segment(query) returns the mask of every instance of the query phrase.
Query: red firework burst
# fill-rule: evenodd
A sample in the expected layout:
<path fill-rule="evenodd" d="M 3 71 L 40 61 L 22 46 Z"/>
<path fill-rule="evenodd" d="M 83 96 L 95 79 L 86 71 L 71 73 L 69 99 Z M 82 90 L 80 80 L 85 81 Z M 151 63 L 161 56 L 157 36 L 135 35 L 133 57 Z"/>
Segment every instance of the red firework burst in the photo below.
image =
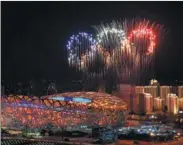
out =
<path fill-rule="evenodd" d="M 138 28 L 132 31 L 129 36 L 128 39 L 128 40 L 132 41 L 132 38 L 133 36 L 137 38 L 137 39 L 141 38 L 145 38 L 145 39 L 150 41 L 149 46 L 147 48 L 147 52 L 145 53 L 150 54 L 152 54 L 154 50 L 156 43 L 155 39 L 156 37 L 156 36 L 151 28 L 141 27 L 139 28 Z"/>

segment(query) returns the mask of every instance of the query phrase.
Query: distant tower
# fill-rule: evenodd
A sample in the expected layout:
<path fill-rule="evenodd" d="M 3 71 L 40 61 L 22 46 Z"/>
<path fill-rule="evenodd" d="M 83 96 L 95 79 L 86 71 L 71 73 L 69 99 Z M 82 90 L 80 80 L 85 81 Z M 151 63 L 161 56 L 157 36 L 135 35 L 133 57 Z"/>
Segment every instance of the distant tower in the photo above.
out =
<path fill-rule="evenodd" d="M 47 95 L 54 94 L 56 94 L 57 93 L 56 84 L 52 82 L 52 84 L 51 82 L 48 86 L 47 93 Z"/>
<path fill-rule="evenodd" d="M 18 95 L 22 95 L 22 83 L 19 82 L 17 85 L 18 85 L 18 90 L 17 91 Z"/>
<path fill-rule="evenodd" d="M 166 100 L 167 96 L 171 91 L 171 86 L 160 86 L 160 98 L 163 99 L 163 105 L 166 105 Z"/>
<path fill-rule="evenodd" d="M 150 85 L 151 86 L 155 86 L 159 85 L 158 81 L 154 79 L 151 79 L 150 82 L 149 86 Z"/>
<path fill-rule="evenodd" d="M 32 96 L 33 94 L 33 82 L 31 81 L 29 81 L 28 92 L 28 96 Z"/>
<path fill-rule="evenodd" d="M 153 99 L 152 98 L 153 107 L 154 105 L 154 98 L 157 98 L 158 96 L 158 87 L 156 86 L 145 86 L 144 89 L 145 94 L 146 93 L 150 93 L 151 94 Z"/>
<path fill-rule="evenodd" d="M 183 86 L 178 86 L 178 96 L 179 98 L 183 98 Z"/>
<path fill-rule="evenodd" d="M 151 81 L 150 79 L 150 84 L 148 85 L 152 86 L 156 86 L 157 88 L 157 96 L 160 96 L 160 85 L 158 81 L 154 79 L 152 79 Z"/>
<path fill-rule="evenodd" d="M 171 86 L 171 93 L 178 95 L 178 87 L 176 86 Z"/>

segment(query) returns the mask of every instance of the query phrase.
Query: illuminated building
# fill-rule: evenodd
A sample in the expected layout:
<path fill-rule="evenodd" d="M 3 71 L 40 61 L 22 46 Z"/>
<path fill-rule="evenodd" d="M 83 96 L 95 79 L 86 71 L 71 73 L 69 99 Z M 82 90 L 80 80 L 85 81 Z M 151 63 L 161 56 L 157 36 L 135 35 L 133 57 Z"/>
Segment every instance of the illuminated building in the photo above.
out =
<path fill-rule="evenodd" d="M 168 94 L 166 98 L 166 105 L 168 109 L 169 114 L 170 113 L 177 114 L 178 110 L 178 96 L 177 98 L 176 94 Z"/>
<path fill-rule="evenodd" d="M 139 111 L 139 94 L 137 95 L 136 93 L 135 95 L 131 95 L 130 98 L 130 112 L 137 113 L 138 115 Z"/>
<path fill-rule="evenodd" d="M 140 93 L 139 96 L 139 112 L 142 113 L 149 113 L 153 111 L 152 108 L 153 108 L 152 99 L 152 95 L 148 93 Z"/>
<path fill-rule="evenodd" d="M 183 98 L 178 98 L 178 109 L 183 110 Z"/>
<path fill-rule="evenodd" d="M 114 96 L 108 95 L 110 94 L 91 92 L 70 92 L 66 93 L 52 95 L 44 96 L 40 99 L 36 97 L 20 96 L 11 96 L 2 98 L 1 121 L 1 125 L 7 127 L 17 127 L 19 128 L 27 124 L 30 127 L 45 127 L 49 123 L 56 127 L 60 127 L 75 126 L 83 124 L 87 125 L 91 125 L 95 124 L 102 125 L 112 124 L 116 125 L 124 123 L 125 118 L 127 110 L 127 104 L 122 100 Z"/>
<path fill-rule="evenodd" d="M 148 85 L 153 85 L 157 83 L 158 83 L 158 81 L 154 79 L 152 79 L 151 81 L 150 79 L 150 84 Z"/>
<path fill-rule="evenodd" d="M 139 95 L 140 93 L 144 93 L 144 87 L 142 86 L 135 86 L 135 88 L 134 86 L 132 90 L 131 88 L 130 101 L 130 106 L 129 104 L 130 107 L 130 111 L 135 113 L 139 113 Z"/>
<path fill-rule="evenodd" d="M 117 97 L 119 97 L 128 103 L 129 107 L 130 105 L 130 96 L 133 89 L 133 86 L 129 84 L 120 84 L 117 86 L 118 90 L 119 94 L 118 92 L 119 96 Z"/>
<path fill-rule="evenodd" d="M 137 94 L 144 93 L 144 86 L 135 86 L 135 94 Z"/>
<path fill-rule="evenodd" d="M 171 96 L 170 99 L 171 104 L 170 109 L 170 113 L 177 114 L 178 112 L 178 97 L 176 96 Z"/>
<path fill-rule="evenodd" d="M 162 105 L 163 101 L 161 98 L 157 97 L 158 98 L 154 98 L 154 110 L 157 111 L 161 111 L 163 107 L 162 108 L 163 103 Z"/>
<path fill-rule="evenodd" d="M 171 86 L 170 89 L 170 93 L 178 95 L 178 87 L 176 86 Z"/>
<path fill-rule="evenodd" d="M 153 97 L 154 98 L 158 97 L 158 90 L 157 86 L 144 86 L 144 92 L 146 93 L 150 93 Z"/>
<path fill-rule="evenodd" d="M 175 94 L 173 94 L 169 93 L 168 95 L 167 93 L 165 105 L 167 106 L 168 110 L 169 113 L 170 111 L 170 106 L 171 108 L 170 103 L 170 98 L 171 96 L 175 96 Z"/>
<path fill-rule="evenodd" d="M 145 94 L 146 93 L 150 93 L 151 94 L 153 98 L 153 103 L 152 101 L 154 107 L 154 98 L 157 98 L 158 94 L 158 87 L 156 86 L 145 86 L 144 89 Z"/>
<path fill-rule="evenodd" d="M 157 80 L 153 79 L 151 81 L 150 79 L 150 84 L 148 85 L 153 86 L 159 86 L 159 82 Z"/>
<path fill-rule="evenodd" d="M 170 90 L 171 86 L 160 86 L 160 98 L 163 99 L 163 105 L 167 104 L 166 103 L 166 101 L 167 95 L 172 91 Z"/>
<path fill-rule="evenodd" d="M 178 96 L 179 98 L 183 98 L 183 86 L 178 86 Z"/>

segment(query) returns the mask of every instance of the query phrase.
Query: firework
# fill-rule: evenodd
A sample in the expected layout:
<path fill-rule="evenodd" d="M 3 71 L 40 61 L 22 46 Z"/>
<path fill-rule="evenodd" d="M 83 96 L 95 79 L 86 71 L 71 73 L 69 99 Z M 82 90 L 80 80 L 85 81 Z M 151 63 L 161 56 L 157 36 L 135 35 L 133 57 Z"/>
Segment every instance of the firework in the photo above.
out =
<path fill-rule="evenodd" d="M 102 25 L 99 27 L 97 27 L 98 37 L 97 41 L 98 47 L 101 47 L 105 49 L 110 55 L 110 65 L 113 70 L 113 75 L 118 75 L 117 79 L 121 82 L 130 83 L 140 83 L 140 81 L 146 80 L 146 75 L 151 71 L 152 73 L 152 70 L 154 62 L 155 51 L 156 45 L 156 35 L 159 31 L 161 29 L 160 26 L 145 20 L 141 21 L 133 20 L 131 21 L 113 22 L 110 24 Z"/>
<path fill-rule="evenodd" d="M 68 42 L 67 46 L 68 54 L 68 58 L 69 66 L 76 68 L 77 70 L 81 70 L 81 68 L 84 68 L 84 64 L 83 64 L 84 62 L 80 60 L 83 59 L 84 54 L 85 55 L 90 55 L 91 50 L 95 48 L 96 42 L 96 41 L 92 36 L 91 34 L 88 34 L 84 32 L 82 32 L 77 35 L 73 35 L 71 36 L 69 41 Z"/>
<path fill-rule="evenodd" d="M 134 65 L 133 65 L 131 73 L 131 80 L 140 83 L 145 83 L 143 82 L 147 79 L 148 73 L 152 73 L 153 71 L 153 66 L 154 62 L 155 52 L 157 41 L 157 36 L 156 36 L 160 30 L 160 27 L 154 23 L 150 23 L 150 21 L 142 20 L 144 21 L 135 21 L 135 20 L 131 22 L 125 22 L 128 29 L 126 30 L 128 33 L 128 38 L 127 38 L 131 44 L 131 47 L 133 43 L 133 49 L 131 49 L 131 53 L 133 57 L 130 58 L 134 60 L 133 61 Z"/>
<path fill-rule="evenodd" d="M 74 66 L 86 74 L 87 78 L 86 79 L 94 80 L 95 77 L 98 80 L 104 79 L 108 76 L 113 76 L 119 81 L 118 83 L 124 82 L 125 83 L 138 83 L 142 80 L 146 80 L 147 74 L 152 70 L 154 62 L 155 50 L 157 46 L 157 35 L 162 26 L 150 22 L 145 20 L 141 21 L 134 20 L 130 21 L 125 21 L 120 22 L 114 21 L 108 24 L 103 24 L 99 26 L 95 26 L 96 34 L 96 41 L 91 37 L 93 36 L 86 33 L 82 34 L 82 32 L 76 39 L 75 36 L 71 36 L 71 41 L 68 42 L 69 62 L 70 66 Z M 84 45 L 86 41 L 89 42 L 88 45 Z M 87 38 L 83 42 L 83 36 Z"/>
<path fill-rule="evenodd" d="M 108 56 L 106 52 L 103 51 L 103 49 L 97 47 L 96 42 L 96 41 L 92 36 L 91 34 L 84 33 L 80 33 L 77 35 L 73 35 L 68 42 L 67 46 L 68 54 L 68 58 L 69 66 L 75 68 L 79 73 L 80 71 L 82 75 L 82 79 L 85 87 L 92 83 L 94 81 L 100 80 L 104 76 L 105 72 L 106 63 L 109 61 L 107 61 Z"/>
<path fill-rule="evenodd" d="M 95 28 L 97 31 L 97 41 L 98 47 L 102 47 L 103 48 L 107 51 L 112 55 L 112 54 L 115 48 L 116 49 L 120 49 L 122 44 L 123 44 L 123 42 L 126 38 L 125 32 L 124 31 L 118 23 L 113 21 L 112 23 L 104 25 L 96 26 Z"/>
<path fill-rule="evenodd" d="M 112 23 L 100 25 L 101 26 L 96 26 L 94 27 L 97 33 L 97 48 L 102 50 L 104 52 L 105 56 L 106 64 L 104 77 L 107 78 L 110 76 L 114 75 L 115 77 L 117 71 L 113 71 L 117 65 L 116 65 L 118 60 L 119 62 L 120 60 L 119 56 L 120 58 L 121 49 L 124 45 L 124 41 L 126 40 L 126 34 L 122 27 L 123 26 L 119 23 L 114 21 Z M 111 73 L 112 71 L 112 75 Z"/>
<path fill-rule="evenodd" d="M 138 50 L 142 52 L 139 53 L 146 53 L 147 55 L 149 54 L 153 54 L 153 50 L 154 52 L 156 42 L 155 41 L 156 36 L 151 28 L 147 28 L 147 26 L 145 25 L 140 25 L 138 28 L 132 31 L 128 38 L 131 42 L 133 42 L 133 38 L 134 36 L 136 40 L 135 40 L 136 42 L 135 42 L 138 46 L 138 43 L 140 43 L 136 41 L 138 41 L 142 40 L 145 42 L 143 42 L 144 44 L 140 44 L 139 45 L 142 45 L 140 46 L 144 45 L 145 43 L 146 46 L 145 46 Z M 148 43 L 147 41 L 149 41 L 149 46 L 148 44 L 147 46 L 146 44 Z"/>

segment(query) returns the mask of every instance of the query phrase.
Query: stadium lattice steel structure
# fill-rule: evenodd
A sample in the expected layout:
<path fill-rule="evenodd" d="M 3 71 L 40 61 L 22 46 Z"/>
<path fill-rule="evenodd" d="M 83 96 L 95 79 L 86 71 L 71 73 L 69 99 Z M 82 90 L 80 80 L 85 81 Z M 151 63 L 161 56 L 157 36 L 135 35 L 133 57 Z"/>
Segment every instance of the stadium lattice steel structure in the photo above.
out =
<path fill-rule="evenodd" d="M 48 124 L 50 124 L 56 127 L 63 127 L 81 125 L 92 125 L 96 124 L 101 125 L 118 125 L 124 123 L 125 113 L 127 110 L 127 105 L 124 101 L 120 99 L 115 96 L 112 96 L 108 94 L 92 92 L 67 92 L 69 93 L 56 94 L 54 95 L 44 96 L 39 99 L 35 96 L 31 97 L 27 96 L 14 96 L 14 95 L 2 98 L 2 110 L 1 122 L 2 126 L 8 127 L 12 127 L 14 128 L 27 125 L 31 127 L 37 128 L 44 127 Z"/>

